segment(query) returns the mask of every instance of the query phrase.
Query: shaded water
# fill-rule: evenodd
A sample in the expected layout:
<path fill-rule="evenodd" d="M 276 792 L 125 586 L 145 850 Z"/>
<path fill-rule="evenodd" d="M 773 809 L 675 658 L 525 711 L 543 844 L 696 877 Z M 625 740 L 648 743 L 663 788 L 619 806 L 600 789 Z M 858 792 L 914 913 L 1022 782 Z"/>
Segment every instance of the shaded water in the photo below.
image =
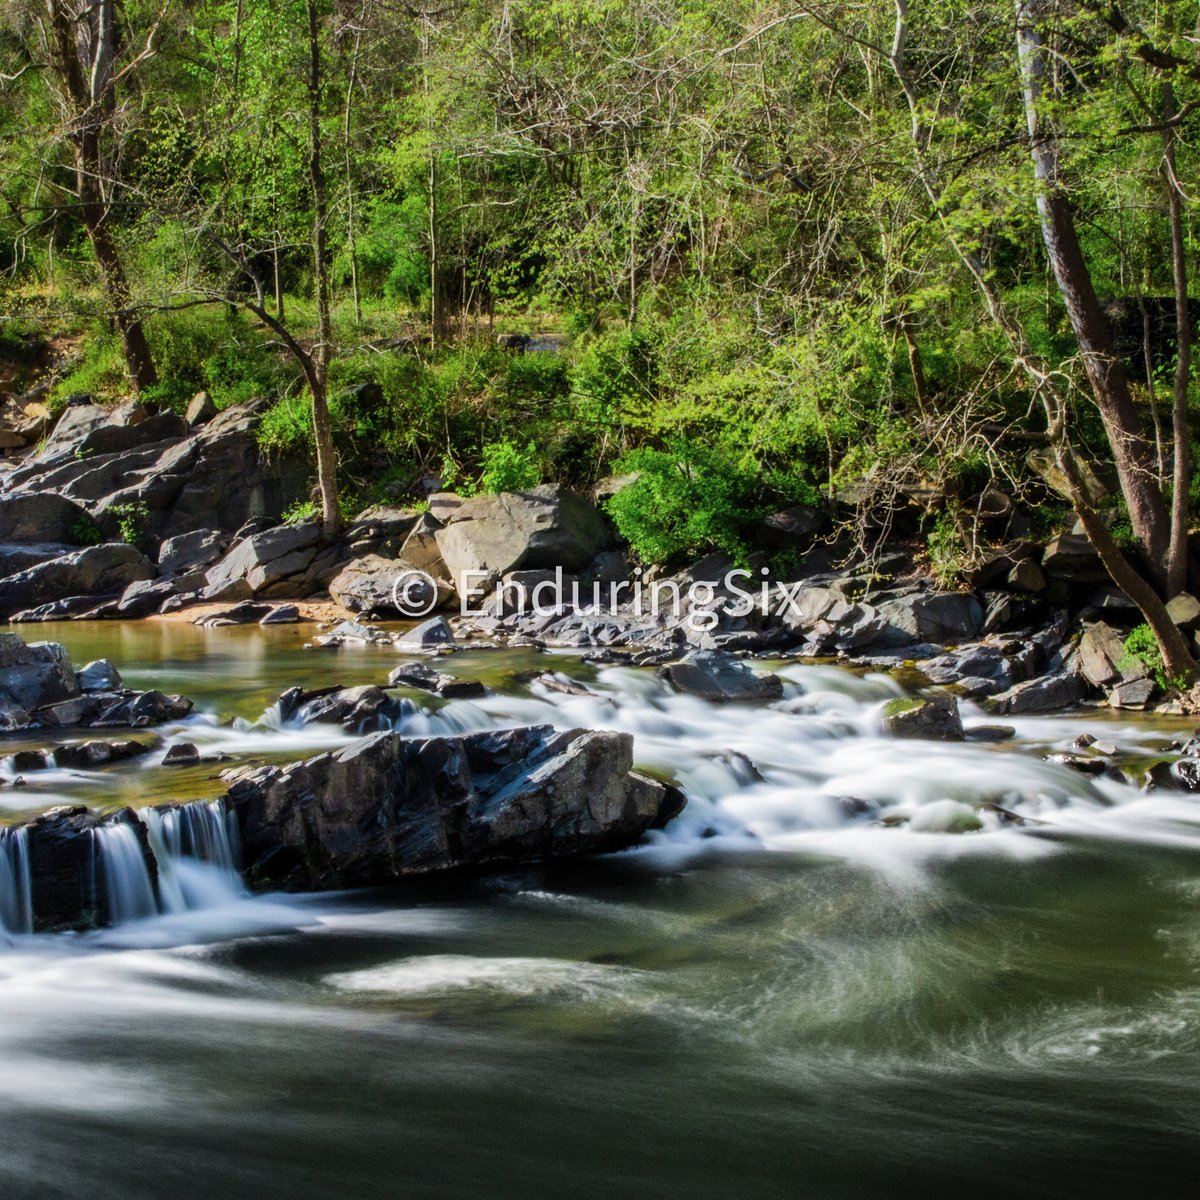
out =
<path fill-rule="evenodd" d="M 226 1197 L 894 1196 L 963 1189 L 968 1195 L 1191 1195 L 1200 1137 L 1200 807 L 1042 762 L 1085 728 L 1132 751 L 1151 753 L 1177 731 L 1091 717 L 1021 721 L 1015 746 L 903 744 L 878 738 L 878 711 L 894 685 L 825 668 L 786 666 L 786 699 L 771 708 L 714 707 L 666 693 L 649 672 L 587 668 L 569 657 L 478 651 L 438 665 L 505 689 L 479 703 L 420 700 L 410 733 L 538 721 L 631 729 L 641 765 L 677 776 L 693 800 L 683 818 L 646 848 L 601 860 L 345 896 L 247 898 L 222 870 L 211 827 L 151 824 L 174 879 L 166 913 L 85 938 L 14 938 L 0 957 L 0 1186 L 5 1196 Z M 116 625 L 56 627 L 77 662 L 108 655 L 135 685 L 183 691 L 205 712 L 163 735 L 256 761 L 269 751 L 291 758 L 343 739 L 341 731 L 221 726 L 230 715 L 252 722 L 288 684 L 382 682 L 395 653 L 303 651 L 303 632 Z M 55 772 L 43 790 L 96 803 L 215 793 L 212 765 L 189 773 L 150 766 L 149 759 L 89 773 Z M 986 813 L 980 832 L 936 833 L 950 806 L 984 799 L 1039 823 L 1019 830 Z M 597 695 L 565 697 L 514 680 L 531 667 L 562 669 Z"/>

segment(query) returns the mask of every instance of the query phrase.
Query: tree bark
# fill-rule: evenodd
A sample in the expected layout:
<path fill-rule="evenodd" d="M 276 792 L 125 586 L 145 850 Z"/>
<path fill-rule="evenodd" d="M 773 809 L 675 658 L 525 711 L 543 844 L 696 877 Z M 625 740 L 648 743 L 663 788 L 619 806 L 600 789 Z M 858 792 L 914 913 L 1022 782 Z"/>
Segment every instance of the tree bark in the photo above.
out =
<path fill-rule="evenodd" d="M 311 369 L 308 373 L 316 448 L 318 481 L 321 500 L 323 533 L 331 538 L 341 526 L 337 486 L 337 462 L 328 403 L 328 365 L 332 344 L 332 327 L 327 246 L 327 191 L 321 156 L 322 142 L 320 123 L 322 94 L 320 20 L 316 0 L 307 0 L 309 55 L 308 95 L 309 103 L 309 172 L 313 203 L 313 234 L 314 285 L 317 316 L 317 337 L 311 353 Z"/>
<path fill-rule="evenodd" d="M 1109 324 L 1098 299 L 1078 237 L 1072 206 L 1060 177 L 1058 143 L 1053 128 L 1038 115 L 1046 77 L 1046 57 L 1038 24 L 1053 6 L 1053 0 L 1017 0 L 1017 45 L 1031 155 L 1038 187 L 1036 202 L 1046 250 L 1083 359 L 1088 379 L 1110 443 L 1132 525 L 1146 570 L 1160 591 L 1166 591 L 1169 523 L 1164 499 L 1155 477 L 1153 460 L 1122 364 L 1115 356 Z"/>
<path fill-rule="evenodd" d="M 99 0 L 86 12 L 72 12 L 59 0 L 47 0 L 53 65 L 60 84 L 74 161 L 80 214 L 94 252 L 116 325 L 120 334 L 125 361 L 135 391 L 139 393 L 157 383 L 157 374 L 119 250 L 109 222 L 110 206 L 103 189 L 104 168 L 100 136 L 114 109 L 113 70 L 116 52 L 116 23 L 115 0 Z"/>
<path fill-rule="evenodd" d="M 1167 191 L 1172 250 L 1173 280 L 1176 311 L 1177 354 L 1174 381 L 1173 416 L 1173 456 L 1172 499 L 1169 544 L 1166 563 L 1167 596 L 1175 596 L 1186 588 L 1188 569 L 1188 520 L 1190 471 L 1189 402 L 1191 347 L 1191 322 L 1186 263 L 1184 227 L 1180 189 L 1176 173 L 1174 117 L 1176 109 L 1173 85 L 1169 80 L 1162 85 L 1163 134 L 1163 169 Z"/>

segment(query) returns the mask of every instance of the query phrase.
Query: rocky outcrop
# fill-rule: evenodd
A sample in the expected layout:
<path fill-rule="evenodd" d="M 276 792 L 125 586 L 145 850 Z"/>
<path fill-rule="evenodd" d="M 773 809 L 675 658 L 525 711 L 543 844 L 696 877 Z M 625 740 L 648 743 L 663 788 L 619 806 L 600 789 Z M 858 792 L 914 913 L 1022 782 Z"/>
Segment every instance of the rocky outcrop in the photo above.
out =
<path fill-rule="evenodd" d="M 604 517 L 581 497 L 559 485 L 545 485 L 522 492 L 477 496 L 443 512 L 444 527 L 436 531 L 436 545 L 456 587 L 461 589 L 466 574 L 477 573 L 466 582 L 478 586 L 515 569 L 562 567 L 568 573 L 586 567 L 597 554 L 613 546 L 613 534 Z"/>
<path fill-rule="evenodd" d="M 95 608 L 107 599 L 116 599 L 133 581 L 153 579 L 156 573 L 152 564 L 137 548 L 121 542 L 90 546 L 39 564 L 0 580 L 0 616 L 11 618 L 17 614 L 66 598 L 88 601 L 88 608 Z"/>
<path fill-rule="evenodd" d="M 411 616 L 430 612 L 454 600 L 454 591 L 448 584 L 402 558 L 390 559 L 377 555 L 368 555 L 347 562 L 329 584 L 330 597 L 346 608 L 355 613 Z"/>
<path fill-rule="evenodd" d="M 348 688 L 332 686 L 309 690 L 296 687 L 287 690 L 276 701 L 275 708 L 281 723 L 295 725 L 315 723 L 341 725 L 352 732 L 360 734 L 374 731 L 394 729 L 415 711 L 411 702 L 389 696 L 385 690 L 373 685 L 364 685 Z"/>
<path fill-rule="evenodd" d="M 322 547 L 320 527 L 315 521 L 294 525 L 283 525 L 254 534 L 239 541 L 207 571 L 200 598 L 205 601 L 281 597 L 302 597 L 324 590 L 338 569 L 345 552 L 340 546 Z"/>
<path fill-rule="evenodd" d="M 422 663 L 405 663 L 394 669 L 389 676 L 388 685 L 394 687 L 408 687 L 432 692 L 446 699 L 461 699 L 482 698 L 486 693 L 486 689 L 482 683 L 476 680 L 462 680 L 445 673 L 436 671 Z"/>
<path fill-rule="evenodd" d="M 116 670 L 103 660 L 89 665 L 77 675 L 63 645 L 49 642 L 27 643 L 15 633 L 0 633 L 0 729 L 11 730 L 39 728 L 60 729 L 79 727 L 104 728 L 142 728 L 180 719 L 192 710 L 191 700 L 155 691 L 139 692 L 122 687 Z"/>
<path fill-rule="evenodd" d="M 161 539 L 206 528 L 234 531 L 255 515 L 280 512 L 306 492 L 310 467 L 298 456 L 266 461 L 257 443 L 256 429 L 267 402 L 258 401 L 231 407 L 195 429 L 173 413 L 151 415 L 135 403 L 110 409 L 89 405 L 68 407 L 40 453 L 8 474 L 0 485 L 0 513 L 13 498 L 60 496 L 84 509 L 105 533 L 113 534 L 117 523 L 114 509 L 131 504 L 145 509 L 148 533 Z"/>
<path fill-rule="evenodd" d="M 3 924 L 9 932 L 45 933 L 88 930 L 109 924 L 120 915 L 119 880 L 105 859 L 104 844 L 109 837 L 120 837 L 124 869 L 138 870 L 148 889 L 155 889 L 157 878 L 156 863 L 149 846 L 146 829 L 130 808 L 100 817 L 81 806 L 57 807 L 31 820 L 0 830 L 0 859 L 10 877 L 3 891 L 4 902 Z"/>
<path fill-rule="evenodd" d="M 610 851 L 634 844 L 650 829 L 662 826 L 684 806 L 681 792 L 632 772 L 632 736 L 615 732 L 575 730 L 563 732 L 542 725 L 450 738 L 409 738 L 382 732 L 338 751 L 284 767 L 266 767 L 234 773 L 226 800 L 240 833 L 246 881 L 258 889 L 310 890 L 381 884 L 407 876 L 455 868 L 530 861 Z"/>

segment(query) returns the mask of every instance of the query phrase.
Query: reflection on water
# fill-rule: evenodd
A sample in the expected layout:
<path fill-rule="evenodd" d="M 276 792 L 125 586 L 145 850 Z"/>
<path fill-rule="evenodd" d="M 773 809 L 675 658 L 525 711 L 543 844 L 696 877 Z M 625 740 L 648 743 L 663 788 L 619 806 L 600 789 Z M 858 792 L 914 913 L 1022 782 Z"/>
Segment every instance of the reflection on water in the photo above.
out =
<path fill-rule="evenodd" d="M 1200 806 L 1041 761 L 1085 727 L 1079 718 L 1018 721 L 1018 742 L 995 746 L 889 742 L 878 736 L 878 712 L 894 685 L 828 668 L 786 666 L 786 698 L 770 708 L 715 707 L 667 693 L 649 671 L 586 668 L 569 657 L 473 651 L 438 665 L 500 689 L 482 701 L 445 704 L 411 692 L 422 708 L 404 732 L 448 732 L 530 721 L 630 729 L 641 766 L 675 775 L 692 797 L 685 817 L 642 849 L 600 860 L 344 896 L 247 898 L 211 849 L 199 859 L 185 849 L 220 840 L 216 827 L 151 831 L 168 849 L 179 903 L 100 934 L 56 939 L 15 936 L 0 957 L 0 1180 L 4 1195 L 118 1197 L 583 1197 L 902 1196 L 916 1193 L 1025 1196 L 1191 1194 L 1200 1107 Z M 160 735 L 240 758 L 293 757 L 345 740 L 339 729 L 270 730 L 253 724 L 280 691 L 294 684 L 382 682 L 397 659 L 391 651 L 304 651 L 311 629 L 201 631 L 173 624 L 56 627 L 77 661 L 110 656 L 133 683 L 193 695 L 202 714 Z M 217 764 L 182 773 L 156 767 L 159 754 L 90 773 L 51 771 L 36 793 L 103 804 L 215 793 Z M 1089 717 L 1088 730 L 1133 752 L 1165 745 L 1171 729 Z M 978 833 L 940 834 L 939 815 L 986 801 L 1029 821 L 1022 829 L 984 812 Z M 517 682 L 519 673 L 550 666 L 588 684 L 594 695 L 572 696 Z"/>

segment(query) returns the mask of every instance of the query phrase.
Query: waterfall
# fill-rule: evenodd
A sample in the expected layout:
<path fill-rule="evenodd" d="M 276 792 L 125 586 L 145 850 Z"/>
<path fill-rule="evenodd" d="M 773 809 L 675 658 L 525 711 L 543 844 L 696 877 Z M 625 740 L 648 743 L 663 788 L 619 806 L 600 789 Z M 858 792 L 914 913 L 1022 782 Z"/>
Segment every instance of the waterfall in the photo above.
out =
<path fill-rule="evenodd" d="M 6 932 L 17 934 L 32 932 L 32 892 L 27 828 L 0 829 L 0 925 Z"/>
<path fill-rule="evenodd" d="M 174 808 L 142 810 L 140 814 L 147 827 L 152 850 L 159 865 L 159 893 L 163 911 L 175 913 L 218 905 L 243 896 L 245 892 L 239 873 L 240 845 L 235 820 L 221 800 L 209 802 L 199 801 Z"/>
<path fill-rule="evenodd" d="M 114 925 L 155 915 L 159 912 L 154 884 L 146 864 L 143 848 L 137 833 L 131 825 L 121 821 L 96 827 L 95 833 L 107 891 L 109 921 Z"/>

